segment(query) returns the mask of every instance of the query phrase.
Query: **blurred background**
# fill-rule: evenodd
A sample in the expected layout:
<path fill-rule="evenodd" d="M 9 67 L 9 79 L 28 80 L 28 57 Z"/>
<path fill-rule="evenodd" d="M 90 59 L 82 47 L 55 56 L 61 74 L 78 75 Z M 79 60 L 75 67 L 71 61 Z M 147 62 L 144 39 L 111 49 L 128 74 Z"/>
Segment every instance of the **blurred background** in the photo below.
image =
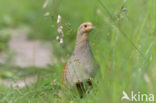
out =
<path fill-rule="evenodd" d="M 0 103 L 75 103 L 109 103 L 121 103 L 122 92 L 125 91 L 129 94 L 133 91 L 137 93 L 139 92 L 156 95 L 156 31 L 156 0 L 79 0 L 6 0 L 0 0 Z M 81 23 L 86 22 L 88 21 L 92 22 L 96 28 L 90 36 L 90 44 L 95 57 L 100 66 L 102 76 L 91 92 L 83 99 L 79 99 L 75 94 L 76 93 L 69 90 L 65 91 L 59 88 L 62 88 L 61 79 L 62 70 L 66 60 L 68 60 L 74 48 L 77 29 Z M 63 39 L 63 43 L 58 42 L 56 39 L 60 34 L 56 31 L 61 24 L 64 35 Z M 61 16 L 61 20 L 60 24 L 57 24 L 57 20 L 59 15 Z"/>

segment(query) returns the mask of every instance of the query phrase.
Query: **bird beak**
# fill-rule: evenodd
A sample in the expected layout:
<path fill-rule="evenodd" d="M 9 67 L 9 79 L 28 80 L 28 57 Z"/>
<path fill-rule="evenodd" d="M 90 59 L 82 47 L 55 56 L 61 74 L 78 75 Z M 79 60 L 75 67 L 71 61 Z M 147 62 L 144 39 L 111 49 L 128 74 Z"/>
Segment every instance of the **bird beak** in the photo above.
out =
<path fill-rule="evenodd" d="M 91 26 L 91 29 L 95 29 L 95 27 L 93 26 Z"/>

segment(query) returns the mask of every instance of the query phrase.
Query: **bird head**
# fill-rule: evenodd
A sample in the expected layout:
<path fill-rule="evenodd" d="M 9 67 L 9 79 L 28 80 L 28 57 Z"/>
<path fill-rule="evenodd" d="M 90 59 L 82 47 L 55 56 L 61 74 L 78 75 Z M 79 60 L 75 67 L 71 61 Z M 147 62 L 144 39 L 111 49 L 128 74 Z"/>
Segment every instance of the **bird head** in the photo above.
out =
<path fill-rule="evenodd" d="M 77 36 L 77 40 L 78 42 L 83 41 L 88 39 L 88 36 L 89 34 L 93 29 L 94 28 L 91 22 L 84 22 L 86 23 L 82 23 L 78 29 Z"/>
<path fill-rule="evenodd" d="M 92 31 L 93 27 L 94 28 L 91 22 L 86 22 L 82 24 L 81 24 L 78 30 L 81 34 L 86 33 L 90 33 L 88 32 Z"/>

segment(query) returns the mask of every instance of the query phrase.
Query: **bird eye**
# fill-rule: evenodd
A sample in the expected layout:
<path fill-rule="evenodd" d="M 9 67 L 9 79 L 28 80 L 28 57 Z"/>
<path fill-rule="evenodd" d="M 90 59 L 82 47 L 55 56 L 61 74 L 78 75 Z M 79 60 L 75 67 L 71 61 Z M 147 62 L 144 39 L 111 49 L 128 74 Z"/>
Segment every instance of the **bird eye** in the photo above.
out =
<path fill-rule="evenodd" d="M 85 29 L 87 26 L 88 25 L 84 25 Z"/>

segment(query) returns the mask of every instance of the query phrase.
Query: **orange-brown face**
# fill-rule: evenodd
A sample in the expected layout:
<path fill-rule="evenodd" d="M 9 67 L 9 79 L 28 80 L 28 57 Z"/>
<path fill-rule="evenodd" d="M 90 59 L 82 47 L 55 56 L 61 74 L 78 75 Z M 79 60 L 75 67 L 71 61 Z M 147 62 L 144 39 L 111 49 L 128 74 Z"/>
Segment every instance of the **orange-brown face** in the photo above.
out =
<path fill-rule="evenodd" d="M 83 33 L 87 33 L 91 31 L 94 27 L 93 27 L 92 23 L 88 22 L 81 24 L 79 28 L 79 31 Z"/>

